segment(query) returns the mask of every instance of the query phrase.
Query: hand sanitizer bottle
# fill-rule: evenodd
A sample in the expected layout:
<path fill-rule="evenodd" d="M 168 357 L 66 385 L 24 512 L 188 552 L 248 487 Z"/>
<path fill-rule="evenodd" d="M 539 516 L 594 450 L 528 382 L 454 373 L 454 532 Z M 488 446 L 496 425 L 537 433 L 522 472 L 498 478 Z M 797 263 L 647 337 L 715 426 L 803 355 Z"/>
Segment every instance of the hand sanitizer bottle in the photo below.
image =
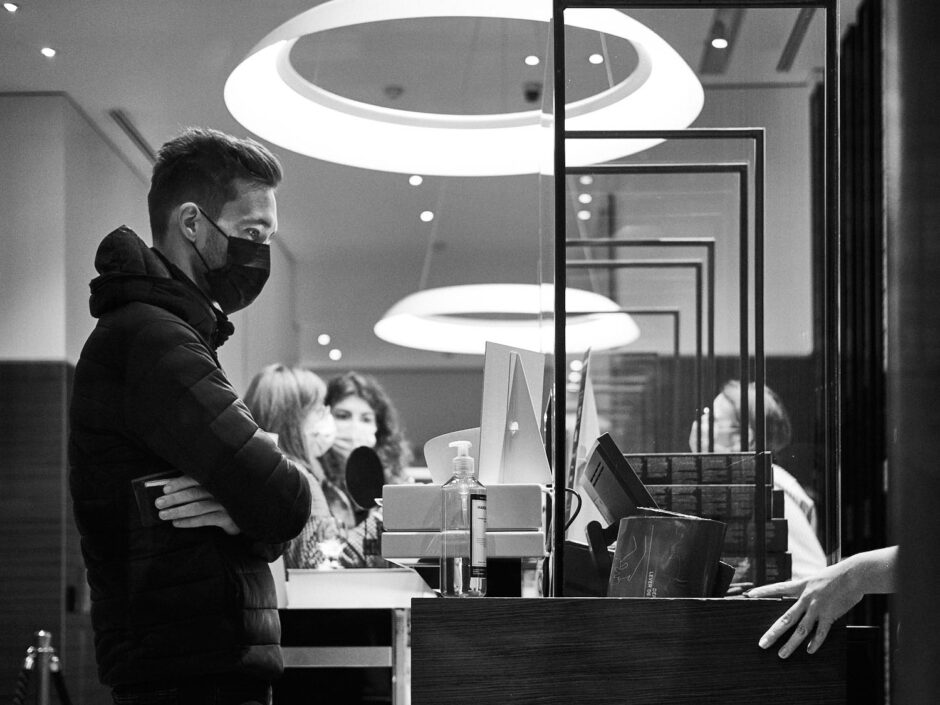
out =
<path fill-rule="evenodd" d="M 474 460 L 469 454 L 470 441 L 454 441 L 448 445 L 458 448 L 453 463 L 453 476 L 442 486 L 442 522 L 440 576 L 441 594 L 445 596 L 480 597 L 486 594 L 486 488 L 474 477 Z"/>

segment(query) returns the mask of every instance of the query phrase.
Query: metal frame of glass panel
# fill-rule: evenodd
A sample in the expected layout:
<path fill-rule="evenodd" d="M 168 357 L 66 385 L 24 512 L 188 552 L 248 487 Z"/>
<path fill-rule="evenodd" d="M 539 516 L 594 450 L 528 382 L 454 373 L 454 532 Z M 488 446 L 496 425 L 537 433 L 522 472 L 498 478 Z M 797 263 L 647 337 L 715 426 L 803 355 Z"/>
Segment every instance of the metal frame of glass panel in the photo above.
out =
<path fill-rule="evenodd" d="M 839 362 L 838 336 L 831 336 L 839 313 L 839 273 L 837 268 L 839 239 L 839 0 L 748 0 L 711 0 L 705 3 L 686 0 L 553 0 L 554 107 L 555 241 L 554 283 L 555 349 L 555 389 L 565 389 L 565 366 L 556 363 L 565 357 L 566 283 L 566 212 L 564 208 L 566 181 L 562 176 L 570 173 L 565 157 L 565 140 L 570 139 L 621 139 L 658 137 L 668 139 L 716 139 L 743 138 L 755 141 L 755 224 L 754 269 L 762 277 L 764 267 L 763 236 L 764 134 L 762 129 L 739 128 L 689 129 L 684 130 L 570 131 L 565 130 L 565 62 L 564 11 L 570 8 L 604 8 L 704 9 L 724 7 L 747 8 L 821 8 L 826 10 L 826 44 L 825 209 L 825 270 L 827 274 L 823 310 L 825 337 L 820 343 L 823 347 L 825 442 L 827 456 L 826 481 L 826 502 L 838 496 L 839 478 L 838 418 L 839 404 L 838 378 Z M 552 595 L 563 596 L 565 502 L 554 502 Z M 763 421 L 763 389 L 765 385 L 762 314 L 755 317 L 755 383 L 757 388 L 755 417 Z M 553 446 L 555 488 L 564 487 L 566 461 L 564 443 Z M 555 437 L 565 438 L 565 395 L 556 394 L 555 399 L 560 406 L 554 413 Z M 766 443 L 764 423 L 757 423 L 756 439 L 757 452 L 763 452 Z M 766 575 L 762 552 L 758 551 L 757 580 L 763 583 Z M 763 286 L 755 288 L 755 310 L 763 312 Z M 756 527 L 758 545 L 763 545 L 763 522 L 758 521 Z M 749 348 L 745 334 L 742 350 Z M 747 379 L 741 379 L 742 387 L 746 389 Z"/>
<path fill-rule="evenodd" d="M 739 275 L 741 282 L 739 289 L 739 309 L 743 327 L 741 333 L 742 341 L 739 376 L 742 381 L 748 378 L 747 311 L 749 205 L 748 200 L 749 164 L 745 162 L 726 163 L 691 163 L 604 165 L 589 167 L 568 167 L 567 174 L 615 174 L 619 175 L 642 174 L 734 174 L 738 177 L 739 261 Z M 708 365 L 713 389 L 717 386 L 714 347 L 715 287 L 715 238 L 669 238 L 623 239 L 611 238 L 566 239 L 566 247 L 594 245 L 606 245 L 610 247 L 675 247 L 702 246 L 706 247 L 708 331 Z M 703 402 L 700 341 L 697 341 L 696 368 L 696 396 L 697 414 L 701 413 Z M 748 420 L 748 401 L 745 396 L 741 401 L 742 419 Z M 748 445 L 748 423 L 742 423 L 742 445 Z M 708 448 L 714 450 L 713 423 L 709 423 Z M 762 305 L 755 312 L 761 319 L 755 323 L 757 330 L 763 331 Z M 758 270 L 756 288 L 763 291 L 762 270 Z M 763 184 L 756 187 L 759 202 L 763 201 Z M 709 408 L 710 421 L 713 421 L 713 409 Z M 701 451 L 701 438 L 697 450 Z M 756 418 L 763 418 L 759 412 Z"/>

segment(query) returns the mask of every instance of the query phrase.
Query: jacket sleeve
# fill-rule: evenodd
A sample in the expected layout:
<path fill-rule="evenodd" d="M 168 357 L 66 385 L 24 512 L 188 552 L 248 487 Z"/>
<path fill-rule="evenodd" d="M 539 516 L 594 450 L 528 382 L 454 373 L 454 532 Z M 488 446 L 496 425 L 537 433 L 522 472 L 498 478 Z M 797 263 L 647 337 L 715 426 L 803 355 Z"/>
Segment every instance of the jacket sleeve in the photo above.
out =
<path fill-rule="evenodd" d="M 202 340 L 190 327 L 175 319 L 158 318 L 135 331 L 128 343 L 123 402 L 128 433 L 173 467 L 197 480 L 223 505 L 247 538 L 266 543 L 282 543 L 299 534 L 310 514 L 311 494 L 302 469 L 281 452 L 267 434 L 260 430 Z"/>
<path fill-rule="evenodd" d="M 250 554 L 260 558 L 269 563 L 273 563 L 284 554 L 290 544 L 289 542 L 283 542 L 274 544 L 246 539 L 245 542 L 246 548 Z"/>

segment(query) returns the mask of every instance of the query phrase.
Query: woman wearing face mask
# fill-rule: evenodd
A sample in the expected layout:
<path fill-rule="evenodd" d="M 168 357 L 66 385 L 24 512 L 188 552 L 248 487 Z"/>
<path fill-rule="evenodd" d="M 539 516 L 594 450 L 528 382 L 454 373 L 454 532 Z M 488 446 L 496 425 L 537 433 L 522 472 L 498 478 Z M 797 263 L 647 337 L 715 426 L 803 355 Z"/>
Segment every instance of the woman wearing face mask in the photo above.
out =
<path fill-rule="evenodd" d="M 357 526 L 352 502 L 343 489 L 330 481 L 320 460 L 332 448 L 336 435 L 336 424 L 325 401 L 326 385 L 318 375 L 307 369 L 274 364 L 263 368 L 251 381 L 245 400 L 256 422 L 266 431 L 277 434 L 279 448 L 307 469 L 313 498 L 311 515 L 301 534 L 290 542 L 284 556 L 284 567 L 292 569 L 321 568 L 325 566 L 346 568 L 387 567 L 387 563 L 372 552 L 368 540 L 381 535 L 381 512 L 374 507 Z M 366 692 L 391 693 L 387 669 L 293 669 L 273 687 L 275 703 L 283 698 L 292 702 L 308 701 L 315 692 L 319 702 L 364 702 Z M 325 630 L 335 629 L 338 635 L 357 633 L 368 643 L 381 643 L 370 617 L 343 616 L 341 622 L 324 617 L 321 627 Z M 323 543 L 332 536 L 323 528 L 335 524 L 343 528 L 344 537 Z M 332 545 L 332 555 L 324 555 L 323 546 Z M 301 674 L 297 671 L 319 671 Z"/>
<path fill-rule="evenodd" d="M 384 389 L 372 376 L 351 371 L 331 379 L 328 384 L 325 403 L 330 406 L 336 425 L 336 436 L 331 450 L 322 458 L 328 479 L 345 489 L 345 463 L 350 453 L 357 447 L 364 446 L 374 449 L 382 463 L 387 485 L 409 482 L 404 470 L 411 458 L 410 448 L 401 431 L 396 410 Z"/>
<path fill-rule="evenodd" d="M 774 489 L 784 491 L 784 513 L 788 526 L 788 547 L 792 560 L 792 578 L 797 579 L 811 576 L 826 567 L 826 558 L 816 534 L 817 521 L 815 504 L 800 484 L 798 480 L 780 466 L 773 464 Z M 739 380 L 730 380 L 714 399 L 711 412 L 714 422 L 714 452 L 741 452 L 741 386 Z M 789 417 L 778 395 L 765 385 L 764 404 L 767 449 L 777 455 L 791 442 L 791 430 Z M 689 444 L 693 451 L 708 450 L 708 431 L 709 415 L 706 411 L 698 422 L 693 423 Z M 748 390 L 749 428 L 749 450 L 754 451 L 756 447 L 756 432 L 754 427 L 756 402 L 756 384 L 750 383 Z"/>
<path fill-rule="evenodd" d="M 329 481 L 319 458 L 330 449 L 336 434 L 336 426 L 329 408 L 323 404 L 327 387 L 315 373 L 301 368 L 291 368 L 281 364 L 273 364 L 262 369 L 251 381 L 245 400 L 255 420 L 264 430 L 277 435 L 279 448 L 307 470 L 313 498 L 310 518 L 301 534 L 291 542 L 285 555 L 285 565 L 289 568 L 306 568 L 318 566 L 324 560 L 318 549 L 318 537 L 322 536 L 324 525 L 336 523 L 341 527 L 353 527 L 356 522 L 351 503 L 345 493 Z"/>

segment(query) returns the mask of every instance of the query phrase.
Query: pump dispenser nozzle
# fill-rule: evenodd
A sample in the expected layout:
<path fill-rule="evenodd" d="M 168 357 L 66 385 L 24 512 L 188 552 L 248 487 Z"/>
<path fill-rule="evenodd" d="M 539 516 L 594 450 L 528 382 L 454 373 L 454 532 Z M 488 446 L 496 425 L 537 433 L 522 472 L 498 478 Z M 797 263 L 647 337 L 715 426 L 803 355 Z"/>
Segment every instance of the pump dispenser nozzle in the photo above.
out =
<path fill-rule="evenodd" d="M 457 447 L 457 453 L 453 460 L 453 469 L 455 474 L 463 474 L 472 475 L 474 472 L 474 461 L 473 457 L 469 455 L 469 449 L 472 444 L 466 440 L 458 440 L 450 443 L 448 447 Z"/>

